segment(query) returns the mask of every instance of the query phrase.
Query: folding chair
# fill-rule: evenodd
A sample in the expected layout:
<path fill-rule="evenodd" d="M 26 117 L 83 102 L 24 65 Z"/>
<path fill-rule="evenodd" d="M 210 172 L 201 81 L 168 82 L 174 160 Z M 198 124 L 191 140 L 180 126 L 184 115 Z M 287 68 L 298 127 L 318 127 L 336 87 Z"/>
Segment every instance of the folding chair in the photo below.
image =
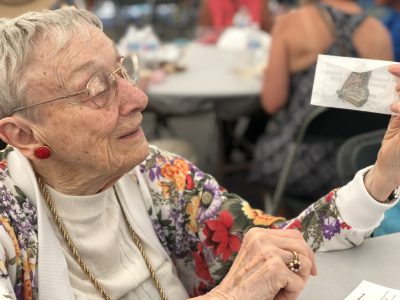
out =
<path fill-rule="evenodd" d="M 378 129 L 386 128 L 390 117 L 387 115 L 341 109 L 320 107 L 315 107 L 309 114 L 301 124 L 293 142 L 289 145 L 289 149 L 275 189 L 272 196 L 264 199 L 265 208 L 268 213 L 276 214 L 279 208 L 284 204 L 287 206 L 292 204 L 297 212 L 308 206 L 314 199 L 304 199 L 289 197 L 285 195 L 285 191 L 290 171 L 298 149 L 300 145 L 308 141 L 314 140 L 323 141 L 331 141 L 333 140 L 341 142 L 352 136 Z"/>
<path fill-rule="evenodd" d="M 363 168 L 375 163 L 381 144 L 383 138 L 385 133 L 384 129 L 353 136 L 344 142 L 338 151 L 337 162 L 337 168 L 341 184 L 345 184 L 352 179 L 357 171 Z"/>

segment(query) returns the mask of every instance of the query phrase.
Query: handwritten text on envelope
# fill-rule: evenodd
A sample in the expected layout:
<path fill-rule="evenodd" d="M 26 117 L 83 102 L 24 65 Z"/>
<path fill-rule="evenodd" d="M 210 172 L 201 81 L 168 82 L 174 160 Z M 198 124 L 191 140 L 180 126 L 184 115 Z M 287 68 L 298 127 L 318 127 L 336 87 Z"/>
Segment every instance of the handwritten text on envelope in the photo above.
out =
<path fill-rule="evenodd" d="M 324 55 L 319 55 L 317 64 L 311 100 L 312 105 L 331 107 L 390 114 L 389 105 L 400 98 L 395 90 L 397 78 L 388 71 L 388 66 L 396 63 L 393 62 L 355 58 Z"/>

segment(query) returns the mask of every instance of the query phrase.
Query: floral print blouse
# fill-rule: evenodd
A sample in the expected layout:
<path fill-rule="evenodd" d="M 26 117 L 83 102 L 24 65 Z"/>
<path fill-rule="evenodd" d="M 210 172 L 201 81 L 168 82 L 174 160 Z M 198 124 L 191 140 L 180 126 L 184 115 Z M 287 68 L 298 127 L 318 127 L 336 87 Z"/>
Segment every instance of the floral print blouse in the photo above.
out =
<path fill-rule="evenodd" d="M 255 226 L 273 229 L 293 228 L 301 231 L 305 239 L 313 250 L 323 250 L 348 248 L 359 242 L 351 242 L 355 235 L 364 239 L 365 232 L 358 232 L 341 219 L 335 204 L 338 190 L 333 190 L 304 211 L 299 217 L 288 221 L 282 218 L 268 215 L 257 209 L 253 209 L 249 204 L 237 195 L 230 193 L 217 183 L 214 178 L 179 156 L 150 147 L 150 153 L 146 160 L 137 167 L 140 171 L 141 180 L 132 180 L 132 184 L 146 184 L 151 195 L 152 203 L 148 209 L 148 213 L 160 241 L 174 263 L 180 279 L 191 296 L 197 296 L 205 293 L 217 285 L 228 271 L 240 248 L 243 237 L 249 229 Z M 9 173 L 7 163 L 7 154 L 14 149 L 8 147 L 1 153 L 0 172 L 0 243 L 6 253 L 13 253 L 13 256 L 7 255 L 7 260 L 0 260 L 0 284 L 14 290 L 16 299 L 38 299 L 37 275 L 38 263 L 37 212 L 31 202 L 14 183 Z"/>

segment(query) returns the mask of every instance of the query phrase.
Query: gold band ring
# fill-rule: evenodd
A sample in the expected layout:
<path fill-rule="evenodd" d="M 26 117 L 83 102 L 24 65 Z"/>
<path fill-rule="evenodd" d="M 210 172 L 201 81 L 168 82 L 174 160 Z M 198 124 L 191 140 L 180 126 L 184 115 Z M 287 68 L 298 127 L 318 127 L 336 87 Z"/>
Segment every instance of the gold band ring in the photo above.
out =
<path fill-rule="evenodd" d="M 292 272 L 296 273 L 300 271 L 302 266 L 298 255 L 296 251 L 291 251 L 293 255 L 293 257 L 291 261 L 287 264 L 287 266 Z"/>

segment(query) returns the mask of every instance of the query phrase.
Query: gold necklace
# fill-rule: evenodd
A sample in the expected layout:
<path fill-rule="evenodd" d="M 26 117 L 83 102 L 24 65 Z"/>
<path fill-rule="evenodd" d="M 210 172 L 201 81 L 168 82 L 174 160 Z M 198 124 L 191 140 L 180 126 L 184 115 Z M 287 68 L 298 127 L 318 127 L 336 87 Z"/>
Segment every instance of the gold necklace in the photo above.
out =
<path fill-rule="evenodd" d="M 72 255 L 75 260 L 94 286 L 103 297 L 105 300 L 112 300 L 112 299 L 101 284 L 96 278 L 85 262 L 83 262 L 67 231 L 63 222 L 59 216 L 47 189 L 40 176 L 36 174 L 38 185 L 47 205 L 56 224 L 58 229 L 63 237 Z M 133 241 L 140 252 L 156 288 L 157 289 L 162 300 L 168 300 L 155 271 L 152 266 L 149 259 L 146 254 L 143 244 L 140 238 L 128 221 L 125 213 L 121 206 L 119 198 L 114 186 L 114 192 L 126 223 L 132 236 Z"/>

